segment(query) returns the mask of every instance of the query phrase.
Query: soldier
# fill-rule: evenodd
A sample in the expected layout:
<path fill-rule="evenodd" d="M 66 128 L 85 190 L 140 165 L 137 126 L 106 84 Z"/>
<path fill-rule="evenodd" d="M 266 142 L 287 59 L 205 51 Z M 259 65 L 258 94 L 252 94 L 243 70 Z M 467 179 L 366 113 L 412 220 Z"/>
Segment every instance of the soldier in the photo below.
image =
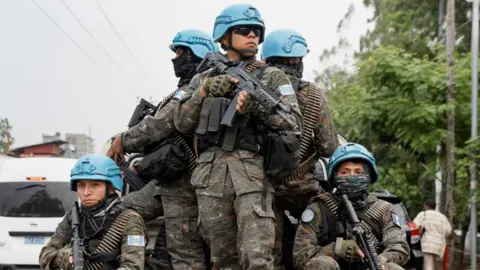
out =
<path fill-rule="evenodd" d="M 301 117 L 294 91 L 287 76 L 277 68 L 266 66 L 264 62 L 255 60 L 258 45 L 263 41 L 265 28 L 263 19 L 256 8 L 248 4 L 235 4 L 226 8 L 217 16 L 213 31 L 213 37 L 226 52 L 226 56 L 233 66 L 242 64 L 247 72 L 258 79 L 278 97 L 281 103 L 291 108 L 291 113 L 287 116 L 290 121 L 281 118 L 275 114 L 267 114 L 245 91 L 241 92 L 236 108 L 242 115 L 250 118 L 243 128 L 220 126 L 220 120 L 232 97 L 231 91 L 239 80 L 224 74 L 217 75 L 208 70 L 195 76 L 183 95 L 178 97 L 181 103 L 175 112 L 175 125 L 179 131 L 189 134 L 194 133 L 197 139 L 198 164 L 192 176 L 192 183 L 196 188 L 200 217 L 200 228 L 203 236 L 210 248 L 213 269 L 273 269 L 273 261 L 272 250 L 274 245 L 275 233 L 274 229 L 275 219 L 272 207 L 273 195 L 273 187 L 267 178 L 264 168 L 264 159 L 266 155 L 262 142 L 268 132 L 281 131 L 295 131 L 295 125 L 300 127 Z"/>
<path fill-rule="evenodd" d="M 261 58 L 269 65 L 279 68 L 288 75 L 296 94 L 303 120 L 303 129 L 301 139 L 301 165 L 288 177 L 280 180 L 275 187 L 276 195 L 275 201 L 276 225 L 276 236 L 275 253 L 276 269 L 284 269 L 282 262 L 282 242 L 292 242 L 295 234 L 293 227 L 284 223 L 284 211 L 288 210 L 293 217 L 298 219 L 312 197 L 316 196 L 322 191 L 315 177 L 315 163 L 321 157 L 330 157 L 339 145 L 338 138 L 328 108 L 324 92 L 311 82 L 302 80 L 303 70 L 303 59 L 309 51 L 306 41 L 301 34 L 294 30 L 288 29 L 280 29 L 272 32 L 266 37 L 262 49 Z M 290 254 L 287 253 L 284 263 L 289 264 L 291 260 Z M 286 239 L 282 239 L 284 226 L 291 231 L 285 233 Z"/>
<path fill-rule="evenodd" d="M 293 251 L 295 267 L 299 270 L 316 269 L 362 269 L 361 260 L 363 254 L 355 240 L 349 240 L 345 238 L 350 232 L 352 224 L 345 220 L 345 215 L 338 195 L 346 194 L 351 202 L 361 222 L 360 226 L 369 236 L 372 244 L 376 247 L 380 261 L 384 269 L 396 270 L 404 268 L 398 266 L 405 264 L 409 258 L 409 247 L 406 240 L 405 232 L 401 227 L 399 219 L 395 214 L 390 203 L 376 198 L 368 193 L 368 187 L 377 181 L 377 170 L 374 157 L 366 148 L 359 144 L 349 143 L 338 148 L 330 158 L 328 166 L 328 176 L 330 183 L 336 190 L 335 194 L 323 193 L 316 197 L 314 202 L 308 206 L 301 216 L 301 222 L 297 230 Z"/>
<path fill-rule="evenodd" d="M 71 171 L 71 190 L 77 193 L 81 204 L 79 233 L 84 245 L 84 269 L 144 269 L 144 260 L 147 235 L 145 225 L 141 217 L 134 211 L 125 207 L 115 190 L 122 192 L 123 186 L 120 169 L 111 159 L 103 155 L 92 154 L 81 157 Z M 42 269 L 72 269 L 72 231 L 71 227 L 72 217 L 72 210 L 70 210 L 59 224 L 53 236 L 40 252 L 39 263 Z"/>
<path fill-rule="evenodd" d="M 142 190 L 128 194 L 123 198 L 126 204 L 136 209 L 146 221 L 153 220 L 163 213 L 165 218 L 165 223 L 167 235 L 167 248 L 174 269 L 206 269 L 204 243 L 198 227 L 198 208 L 194 188 L 190 183 L 191 174 L 187 171 L 174 179 L 166 181 L 163 176 L 145 186 Z M 173 116 L 174 110 L 178 104 L 178 99 L 171 99 L 174 95 L 170 95 L 168 102 L 163 108 L 159 108 L 154 117 L 147 116 L 138 124 L 115 138 L 107 155 L 122 158 L 124 152 L 142 152 L 150 144 L 176 136 Z M 177 54 L 172 60 L 176 77 L 180 78 L 177 89 L 174 93 L 175 97 L 182 97 L 185 88 L 196 73 L 197 66 L 208 51 L 218 51 L 218 47 L 209 35 L 199 30 L 190 29 L 179 32 L 173 39 L 170 49 Z M 140 169 L 141 165 L 135 168 Z"/>

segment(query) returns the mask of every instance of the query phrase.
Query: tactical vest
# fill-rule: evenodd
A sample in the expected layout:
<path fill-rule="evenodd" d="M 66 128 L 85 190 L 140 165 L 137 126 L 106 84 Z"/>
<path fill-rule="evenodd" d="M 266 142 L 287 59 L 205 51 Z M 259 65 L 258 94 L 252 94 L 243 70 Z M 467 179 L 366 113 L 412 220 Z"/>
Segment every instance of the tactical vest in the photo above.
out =
<path fill-rule="evenodd" d="M 116 269 L 120 266 L 117 259 L 121 251 L 121 242 L 124 228 L 126 224 L 132 216 L 134 210 L 130 210 L 125 207 L 119 197 L 116 202 L 113 202 L 105 217 L 102 225 L 102 221 L 104 217 L 96 217 L 92 220 L 101 227 L 100 231 L 91 238 L 84 240 L 84 245 L 85 263 L 84 268 L 87 269 L 97 270 L 102 269 Z M 88 221 L 82 218 L 81 223 L 80 236 L 83 240 L 86 235 L 91 235 L 93 232 L 91 226 L 84 224 Z"/>
<path fill-rule="evenodd" d="M 313 199 L 320 205 L 322 217 L 322 232 L 316 232 L 320 235 L 319 242 L 319 246 L 326 246 L 331 243 L 336 241 L 337 236 L 345 239 L 349 237 L 352 229 L 352 227 L 343 213 L 341 202 L 331 194 L 327 193 L 322 193 Z M 387 211 L 391 210 L 390 204 L 382 200 L 377 200 L 369 205 L 367 211 L 361 213 L 357 212 L 357 215 L 360 221 L 360 226 L 366 233 L 379 255 L 383 251 L 384 247 L 382 246 L 383 234 L 381 226 L 383 216 L 384 216 Z M 348 263 L 344 261 L 338 260 L 341 269 L 362 269 L 364 266 L 360 263 Z"/>
<path fill-rule="evenodd" d="M 314 85 L 312 83 L 301 80 L 298 85 L 298 89 L 295 89 L 298 96 L 299 89 L 307 88 L 307 94 L 305 98 L 305 103 L 301 110 L 302 116 L 302 126 L 303 128 L 300 140 L 301 147 L 300 150 L 300 157 L 301 163 L 293 173 L 289 176 L 280 180 L 279 183 L 286 183 L 299 178 L 310 171 L 314 170 L 316 161 L 318 160 L 319 156 L 314 147 L 314 129 L 317 124 L 317 120 L 320 114 L 320 108 L 324 98 L 323 92 Z"/>
<path fill-rule="evenodd" d="M 237 148 L 254 152 L 261 152 L 262 150 L 264 135 L 267 131 L 267 129 L 256 116 L 250 115 L 246 121 L 242 121 L 244 125 L 237 125 L 233 127 L 228 127 L 220 124 L 223 117 L 233 97 L 233 92 L 232 95 L 227 97 L 213 97 L 209 96 L 204 99 L 201 110 L 198 125 L 196 129 L 195 150 L 197 155 L 211 146 L 215 145 L 219 146 L 225 151 L 229 152 Z M 245 69 L 251 73 L 257 78 L 261 78 L 267 66 L 264 62 L 258 61 L 252 61 L 245 66 Z"/>

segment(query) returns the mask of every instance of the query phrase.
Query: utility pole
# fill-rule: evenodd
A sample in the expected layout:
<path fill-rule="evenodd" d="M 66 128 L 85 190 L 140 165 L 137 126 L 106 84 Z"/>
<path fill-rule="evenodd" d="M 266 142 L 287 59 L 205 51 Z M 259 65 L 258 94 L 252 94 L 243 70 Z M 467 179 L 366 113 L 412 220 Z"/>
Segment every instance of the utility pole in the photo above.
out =
<path fill-rule="evenodd" d="M 454 169 L 454 165 L 455 159 L 454 155 L 455 141 L 455 115 L 454 82 L 454 63 L 455 41 L 455 0 L 447 0 L 446 13 L 446 51 L 447 59 L 446 100 L 448 108 L 447 113 L 447 128 L 446 151 L 446 201 L 445 199 L 446 207 L 446 215 L 453 228 L 453 209 L 454 211 L 453 202 L 453 187 L 455 174 Z M 454 256 L 453 248 L 455 247 L 454 237 L 452 237 L 451 244 L 451 251 L 449 254 L 449 269 L 453 270 Z"/>
<path fill-rule="evenodd" d="M 441 144 L 438 144 L 436 148 L 437 155 L 436 166 L 435 189 L 435 195 L 436 211 L 441 211 L 442 207 L 441 206 L 442 198 L 443 182 L 442 167 L 440 163 L 441 152 L 442 148 Z M 443 40 L 444 34 L 443 28 L 445 8 L 445 4 L 444 0 L 439 0 L 439 5 L 438 30 L 437 39 L 440 44 L 444 44 L 444 38 Z"/>
<path fill-rule="evenodd" d="M 471 51 L 472 58 L 471 67 L 471 80 L 471 138 L 473 142 L 477 138 L 478 134 L 477 118 L 478 114 L 478 57 L 479 35 L 479 5 L 478 0 L 473 0 L 472 5 L 472 28 Z M 477 270 L 477 197 L 476 187 L 477 183 L 476 176 L 476 163 L 475 150 L 472 153 L 472 162 L 469 167 L 470 173 L 471 208 L 471 214 L 470 235 L 471 239 L 470 243 L 471 251 L 471 270 Z"/>
<path fill-rule="evenodd" d="M 439 12 L 438 31 L 438 39 L 439 43 L 443 44 L 443 39 L 444 35 L 443 30 L 444 17 L 445 11 L 445 4 L 444 0 L 439 0 Z"/>

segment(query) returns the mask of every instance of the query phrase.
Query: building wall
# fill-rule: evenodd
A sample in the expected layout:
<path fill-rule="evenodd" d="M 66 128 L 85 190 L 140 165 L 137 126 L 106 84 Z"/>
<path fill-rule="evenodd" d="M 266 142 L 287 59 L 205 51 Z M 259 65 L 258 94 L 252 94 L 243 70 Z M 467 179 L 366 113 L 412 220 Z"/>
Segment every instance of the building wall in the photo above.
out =
<path fill-rule="evenodd" d="M 66 133 L 65 135 L 66 141 L 67 141 L 74 146 L 76 150 L 75 152 L 78 157 L 88 154 L 94 153 L 95 151 L 95 147 L 94 140 L 86 135 L 84 134 L 76 134 Z"/>
<path fill-rule="evenodd" d="M 45 144 L 47 145 L 34 146 L 23 149 L 23 153 L 19 153 L 20 158 L 21 157 L 34 156 L 59 156 L 60 154 L 60 148 L 58 145 L 52 144 Z"/>

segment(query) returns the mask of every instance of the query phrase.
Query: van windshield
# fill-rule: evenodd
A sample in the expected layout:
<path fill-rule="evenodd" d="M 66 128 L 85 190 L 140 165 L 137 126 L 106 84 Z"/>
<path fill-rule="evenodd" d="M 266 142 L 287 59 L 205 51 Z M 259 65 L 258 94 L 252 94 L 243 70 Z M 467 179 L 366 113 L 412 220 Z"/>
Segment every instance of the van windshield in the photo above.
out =
<path fill-rule="evenodd" d="M 77 198 L 77 194 L 70 191 L 69 182 L 5 182 L 0 184 L 0 216 L 7 217 L 63 217 Z"/>

